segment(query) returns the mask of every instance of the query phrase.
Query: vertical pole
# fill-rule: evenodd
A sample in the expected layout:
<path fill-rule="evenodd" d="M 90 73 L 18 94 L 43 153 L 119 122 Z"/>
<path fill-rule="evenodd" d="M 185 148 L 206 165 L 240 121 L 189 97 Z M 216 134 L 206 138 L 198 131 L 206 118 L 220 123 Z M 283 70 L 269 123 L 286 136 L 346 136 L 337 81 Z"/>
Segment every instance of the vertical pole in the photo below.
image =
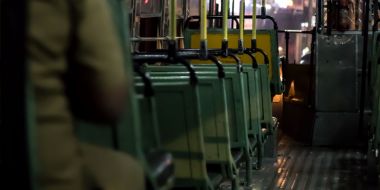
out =
<path fill-rule="evenodd" d="M 362 70 L 361 85 L 360 102 L 359 129 L 359 134 L 363 135 L 364 133 L 363 128 L 364 130 L 364 113 L 365 105 L 366 93 L 367 65 L 367 59 L 368 39 L 368 32 L 369 12 L 369 0 L 364 0 L 363 3 L 363 10 L 365 11 L 363 15 L 363 24 L 362 29 L 363 41 L 363 45 Z"/>
<path fill-rule="evenodd" d="M 177 23 L 176 14 L 177 0 L 169 0 L 169 31 L 168 50 L 168 56 L 171 61 L 174 61 L 176 56 L 177 48 L 176 34 L 177 32 Z"/>
<path fill-rule="evenodd" d="M 205 59 L 208 57 L 207 48 L 207 1 L 205 0 L 200 0 L 200 57 L 204 59 Z"/>
<path fill-rule="evenodd" d="M 208 15 L 214 16 L 216 11 L 216 0 L 210 0 L 209 3 L 209 10 Z M 214 19 L 211 19 L 209 22 L 209 26 L 212 27 L 214 27 Z"/>
<path fill-rule="evenodd" d="M 175 0 L 170 0 L 169 3 L 169 35 L 169 40 L 176 40 L 176 35 L 177 31 L 176 24 L 176 11 L 177 1 Z"/>
<path fill-rule="evenodd" d="M 378 13 L 379 7 L 378 2 L 377 0 L 373 0 L 374 17 L 374 22 L 372 30 L 375 31 L 379 30 L 378 29 L 379 16 Z"/>
<path fill-rule="evenodd" d="M 264 0 L 262 0 L 261 13 L 262 16 L 266 16 L 266 9 L 265 5 L 266 1 Z"/>
<path fill-rule="evenodd" d="M 256 19 L 257 21 L 256 17 L 256 14 L 257 4 L 256 0 L 253 0 L 252 16 L 252 39 L 255 39 L 256 41 Z"/>
<path fill-rule="evenodd" d="M 310 64 L 310 73 L 309 90 L 309 104 L 312 110 L 314 110 L 315 106 L 315 100 L 312 98 L 315 91 L 315 70 L 315 60 L 314 62 L 315 56 L 315 52 L 316 34 L 317 30 L 315 26 L 312 31 L 311 49 Z"/>
<path fill-rule="evenodd" d="M 200 29 L 201 40 L 207 40 L 207 2 L 206 0 L 202 0 L 200 1 L 201 5 L 201 17 L 200 15 L 201 19 L 200 24 L 201 24 Z"/>
<path fill-rule="evenodd" d="M 228 14 L 229 4 L 229 0 L 224 0 L 223 9 L 223 40 L 227 41 L 228 39 Z"/>
<path fill-rule="evenodd" d="M 223 20 L 222 18 L 223 25 L 223 33 L 222 48 L 221 46 L 223 56 L 228 56 L 228 16 L 229 4 L 229 0 L 225 0 L 224 6 L 222 7 L 223 9 Z"/>
<path fill-rule="evenodd" d="M 290 35 L 288 31 L 285 31 L 285 36 L 286 50 L 286 64 L 289 64 L 289 41 Z"/>
<path fill-rule="evenodd" d="M 251 49 L 253 50 L 257 48 L 256 35 L 257 35 L 256 32 L 257 28 L 256 23 L 256 7 L 257 1 L 255 0 L 253 0 L 252 15 L 252 28 L 251 45 Z"/>
<path fill-rule="evenodd" d="M 230 15 L 234 16 L 235 2 L 235 0 L 232 0 L 232 14 Z M 232 20 L 231 23 L 231 28 L 235 27 L 234 26 L 234 20 Z M 236 24 L 238 24 L 237 22 Z"/>
<path fill-rule="evenodd" d="M 317 25 L 316 23 L 317 27 L 317 31 L 320 32 L 323 30 L 324 24 L 323 16 L 324 12 L 323 11 L 323 7 L 322 0 L 316 0 L 317 2 L 317 13 L 316 17 L 317 21 L 316 19 Z"/>
<path fill-rule="evenodd" d="M 239 32 L 238 49 L 241 52 L 245 51 L 244 50 L 244 43 L 243 45 L 244 41 L 243 42 L 244 38 L 244 20 L 245 4 L 245 0 L 240 0 L 240 8 L 239 19 L 240 25 Z"/>

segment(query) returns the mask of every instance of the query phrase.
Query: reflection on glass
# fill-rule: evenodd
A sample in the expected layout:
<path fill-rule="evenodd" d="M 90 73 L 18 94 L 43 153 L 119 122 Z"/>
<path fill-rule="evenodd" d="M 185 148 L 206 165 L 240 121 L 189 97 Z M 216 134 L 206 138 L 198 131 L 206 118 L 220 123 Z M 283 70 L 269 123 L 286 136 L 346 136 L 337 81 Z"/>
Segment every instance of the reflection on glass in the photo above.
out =
<path fill-rule="evenodd" d="M 177 0 L 177 2 L 176 15 L 179 17 L 183 17 L 183 0 Z"/>
<path fill-rule="evenodd" d="M 194 16 L 199 15 L 199 0 L 191 0 L 189 4 L 189 6 L 190 16 Z"/>
<path fill-rule="evenodd" d="M 157 0 L 140 0 L 140 16 L 143 17 L 150 17 L 159 16 L 161 13 L 161 1 Z"/>
<path fill-rule="evenodd" d="M 189 3 L 189 8 L 190 16 L 198 16 L 199 14 L 199 6 L 200 0 L 190 0 Z M 210 0 L 207 0 L 207 6 L 208 4 L 207 10 L 209 10 Z M 216 0 L 217 5 L 219 1 L 219 6 L 220 4 L 220 0 Z M 220 8 L 219 9 L 220 11 Z"/>

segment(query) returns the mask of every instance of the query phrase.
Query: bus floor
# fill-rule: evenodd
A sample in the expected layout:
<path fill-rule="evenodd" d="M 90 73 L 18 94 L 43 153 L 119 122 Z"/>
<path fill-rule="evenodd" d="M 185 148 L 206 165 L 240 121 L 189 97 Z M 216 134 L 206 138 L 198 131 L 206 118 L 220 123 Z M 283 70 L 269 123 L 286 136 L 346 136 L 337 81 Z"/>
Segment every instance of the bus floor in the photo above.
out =
<path fill-rule="evenodd" d="M 262 169 L 254 172 L 252 183 L 247 189 L 254 190 L 277 190 L 281 189 L 290 190 L 351 190 L 380 189 L 378 182 L 378 175 L 368 169 L 367 164 L 367 155 L 358 149 L 348 148 L 314 147 L 297 142 L 282 134 L 278 146 L 277 159 L 265 159 Z"/>

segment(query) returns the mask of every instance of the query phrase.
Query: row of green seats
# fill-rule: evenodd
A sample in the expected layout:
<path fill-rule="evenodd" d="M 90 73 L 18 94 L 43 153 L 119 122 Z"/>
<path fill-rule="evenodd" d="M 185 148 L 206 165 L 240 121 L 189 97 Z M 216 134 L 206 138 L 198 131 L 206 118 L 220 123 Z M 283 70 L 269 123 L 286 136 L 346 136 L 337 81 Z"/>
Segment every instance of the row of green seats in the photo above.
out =
<path fill-rule="evenodd" d="M 257 47 L 263 50 L 268 57 L 269 62 L 267 67 L 259 67 L 259 69 L 267 69 L 269 75 L 259 75 L 259 79 L 265 82 L 267 81 L 266 77 L 269 77 L 268 85 L 264 85 L 263 88 L 268 88 L 258 94 L 262 96 L 261 100 L 268 106 L 259 106 L 263 109 L 260 113 L 264 133 L 268 132 L 269 134 L 275 133 L 274 126 L 278 126 L 278 120 L 271 115 L 272 111 L 271 102 L 274 95 L 283 93 L 284 87 L 281 80 L 280 71 L 280 63 L 278 51 L 278 34 L 275 25 L 273 29 L 265 29 L 257 30 Z M 200 35 L 199 30 L 190 29 L 186 29 L 184 33 L 185 39 L 185 48 L 195 49 L 199 48 L 199 43 Z M 220 29 L 212 29 L 208 31 L 208 48 L 212 49 L 215 48 L 219 48 L 223 37 Z M 233 29 L 228 30 L 229 47 L 233 49 L 238 47 L 237 41 L 238 41 L 239 30 Z M 252 31 L 248 30 L 244 30 L 244 48 L 250 48 L 250 42 Z M 236 55 L 239 57 L 242 63 L 247 63 L 251 62 L 251 58 L 247 55 L 243 54 Z M 254 55 L 259 65 L 266 63 L 263 55 L 257 53 Z M 220 57 L 220 59 L 223 63 L 230 64 L 235 62 L 228 57 Z M 205 60 L 195 60 L 190 63 L 197 64 L 205 64 Z M 273 155 L 273 152 L 266 152 L 267 155 Z M 269 147 L 266 149 L 274 149 L 275 146 Z M 274 144 L 277 142 L 272 142 L 270 144 Z M 267 92 L 269 92 L 269 97 L 267 93 Z"/>
<path fill-rule="evenodd" d="M 273 133 L 273 125 L 271 111 L 271 96 L 267 65 L 261 65 L 256 69 L 252 69 L 250 65 L 245 65 L 241 73 L 232 65 L 225 66 L 225 79 L 218 78 L 216 67 L 208 65 L 197 65 L 196 67 L 199 84 L 190 86 L 187 69 L 180 66 L 148 66 L 147 69 L 153 82 L 154 96 L 144 96 L 145 84 L 139 76 L 134 79 L 137 93 L 131 103 L 138 102 L 127 116 L 126 121 L 134 121 L 130 123 L 124 123 L 117 125 L 113 128 L 95 127 L 91 124 L 87 126 L 82 123 L 78 129 L 78 133 L 82 140 L 127 151 L 137 157 L 145 167 L 147 175 L 155 189 L 169 189 L 173 180 L 170 176 L 170 167 L 166 167 L 166 171 L 160 171 L 160 167 L 166 166 L 159 161 L 165 161 L 165 154 L 159 154 L 168 150 L 173 156 L 175 168 L 175 187 L 197 187 L 197 189 L 214 189 L 223 181 L 227 179 L 232 181 L 234 189 L 238 189 L 240 183 L 239 176 L 239 169 L 245 169 L 245 183 L 249 185 L 253 170 L 260 167 L 263 154 L 265 141 L 269 134 Z"/>
<path fill-rule="evenodd" d="M 242 73 L 238 72 L 235 66 L 230 65 L 224 67 L 225 75 L 223 79 L 218 77 L 218 73 L 216 67 L 212 65 L 199 65 L 195 67 L 199 81 L 197 85 L 190 85 L 187 69 L 180 66 L 150 66 L 146 68 L 151 77 L 155 94 L 156 110 L 146 109 L 142 111 L 141 115 L 153 116 L 158 122 L 158 138 L 164 149 L 172 153 L 175 160 L 176 187 L 198 187 L 198 189 L 212 189 L 217 187 L 222 180 L 228 179 L 232 181 L 234 189 L 238 189 L 239 181 L 239 169 L 240 163 L 244 163 L 245 174 L 245 182 L 250 183 L 252 171 L 259 166 L 263 155 L 263 145 L 267 136 L 272 132 L 272 120 L 266 122 L 267 118 L 272 118 L 271 111 L 270 91 L 267 65 L 260 65 L 258 69 L 253 69 L 249 66 L 245 66 Z M 140 78 L 136 77 L 137 92 L 143 93 L 144 87 Z"/>
<path fill-rule="evenodd" d="M 257 30 L 257 47 L 261 49 L 267 55 L 268 67 L 258 67 L 261 69 L 267 69 L 268 72 L 268 76 L 260 75 L 259 78 L 264 82 L 268 80 L 264 77 L 269 77 L 268 85 L 264 85 L 263 88 L 268 88 L 263 91 L 263 93 L 258 93 L 262 96 L 261 100 L 268 106 L 259 106 L 263 109 L 260 113 L 264 133 L 275 134 L 276 132 L 274 126 L 278 126 L 278 119 L 271 116 L 272 110 L 271 104 L 272 100 L 272 97 L 277 94 L 281 94 L 285 89 L 281 80 L 280 69 L 280 64 L 278 48 L 278 38 L 277 25 L 273 19 L 273 29 L 263 29 Z M 199 44 L 200 34 L 199 30 L 189 29 L 185 29 L 184 33 L 185 39 L 184 44 L 186 48 L 195 49 L 199 48 Z M 210 49 L 220 48 L 223 37 L 222 33 L 220 29 L 208 29 L 207 47 Z M 238 46 L 239 30 L 233 29 L 228 29 L 229 48 L 236 49 Z M 252 32 L 251 30 L 244 30 L 244 43 L 243 45 L 246 49 L 251 47 L 250 41 Z M 255 53 L 254 55 L 259 65 L 267 63 L 265 57 L 259 53 Z M 247 63 L 251 62 L 250 56 L 243 54 L 237 54 L 242 63 Z M 218 57 L 222 62 L 228 64 L 234 63 L 234 60 L 230 59 L 230 57 Z M 266 146 L 266 150 L 275 149 L 275 138 L 270 138 L 271 143 L 266 143 L 271 146 Z M 204 60 L 195 60 L 190 63 L 197 64 L 211 63 Z M 264 154 L 274 156 L 274 152 L 268 151 Z M 269 92 L 269 97 L 267 93 L 267 92 Z"/>
<path fill-rule="evenodd" d="M 184 67 L 166 66 L 150 66 L 146 68 L 151 76 L 154 92 L 154 96 L 146 96 L 144 92 L 145 86 L 144 82 L 139 76 L 135 77 L 136 94 L 132 93 L 129 112 L 126 116 L 125 121 L 116 125 L 112 128 L 97 127 L 92 124 L 88 125 L 81 123 L 78 129 L 78 133 L 82 140 L 122 150 L 132 154 L 139 159 L 145 168 L 149 180 L 154 189 L 169 189 L 172 183 L 170 163 L 165 165 L 165 161 L 169 160 L 166 150 L 174 157 L 175 188 L 216 189 L 223 180 L 231 180 L 233 189 L 238 189 L 241 182 L 239 175 L 240 168 L 245 170 L 245 183 L 249 185 L 253 170 L 260 167 L 263 155 L 264 147 L 267 138 L 274 131 L 273 126 L 271 108 L 271 96 L 268 65 L 260 65 L 258 69 L 253 69 L 249 66 L 244 66 L 243 72 L 239 73 L 233 65 L 225 66 L 225 78 L 219 78 L 215 66 L 205 65 L 196 67 L 198 79 L 198 84 L 194 85 L 189 84 L 188 72 Z"/>

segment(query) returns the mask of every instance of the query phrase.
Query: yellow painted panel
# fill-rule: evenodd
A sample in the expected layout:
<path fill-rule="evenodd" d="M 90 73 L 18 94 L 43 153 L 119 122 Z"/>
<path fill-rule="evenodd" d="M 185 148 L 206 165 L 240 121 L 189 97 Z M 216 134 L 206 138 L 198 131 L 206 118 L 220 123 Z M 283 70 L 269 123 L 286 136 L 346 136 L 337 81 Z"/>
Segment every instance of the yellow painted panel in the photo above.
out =
<path fill-rule="evenodd" d="M 169 141 L 166 139 L 164 139 L 165 141 L 164 145 L 167 150 L 176 151 L 183 151 L 188 149 L 188 136 L 187 138 L 186 134 L 181 134 L 183 135 L 180 135 L 175 138 L 169 140 Z M 198 151 L 200 150 L 195 150 Z"/>
<path fill-rule="evenodd" d="M 206 162 L 199 160 L 191 160 L 192 174 L 191 172 L 192 178 L 193 179 L 198 180 L 202 180 L 206 178 L 207 178 Z"/>
<path fill-rule="evenodd" d="M 215 161 L 219 160 L 219 153 L 218 144 L 216 143 L 205 143 L 205 156 L 207 161 Z"/>
<path fill-rule="evenodd" d="M 189 160 L 180 159 L 176 159 L 174 160 L 175 168 L 175 172 L 174 172 L 176 177 L 179 178 L 191 178 L 192 174 L 191 173 L 192 168 L 190 168 L 190 164 L 191 165 Z"/>

